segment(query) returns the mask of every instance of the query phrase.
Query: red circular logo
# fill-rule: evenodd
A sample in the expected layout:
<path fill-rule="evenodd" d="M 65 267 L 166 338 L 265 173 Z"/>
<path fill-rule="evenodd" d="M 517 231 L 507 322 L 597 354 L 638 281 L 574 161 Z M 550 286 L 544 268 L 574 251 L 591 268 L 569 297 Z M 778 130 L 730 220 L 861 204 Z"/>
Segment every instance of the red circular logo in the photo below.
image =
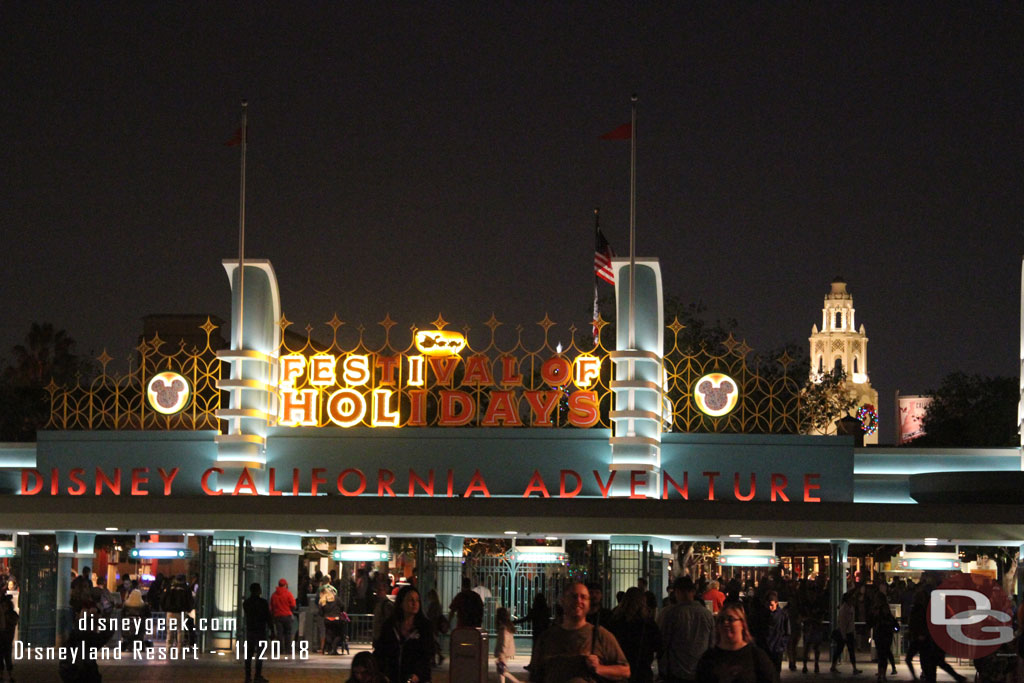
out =
<path fill-rule="evenodd" d="M 995 652 L 1003 645 L 1013 640 L 1013 606 L 1008 596 L 995 581 L 962 573 L 956 573 L 948 576 L 930 595 L 927 607 L 927 622 L 929 631 L 936 644 L 948 654 L 963 659 L 980 659 Z"/>

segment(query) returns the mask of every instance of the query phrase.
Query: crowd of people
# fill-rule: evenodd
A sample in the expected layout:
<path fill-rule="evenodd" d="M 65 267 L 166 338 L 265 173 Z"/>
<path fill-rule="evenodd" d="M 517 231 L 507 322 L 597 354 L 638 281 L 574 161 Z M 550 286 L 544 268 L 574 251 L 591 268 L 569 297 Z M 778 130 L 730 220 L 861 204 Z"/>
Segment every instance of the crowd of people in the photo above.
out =
<path fill-rule="evenodd" d="M 569 582 L 552 608 L 543 594 L 537 594 L 528 612 L 516 619 L 505 605 L 495 611 L 492 637 L 497 674 L 502 681 L 518 681 L 508 664 L 516 655 L 515 633 L 522 623 L 531 625 L 532 650 L 527 670 L 530 682 L 555 683 L 618 680 L 645 683 L 776 683 L 785 664 L 793 671 L 821 673 L 823 649 L 831 673 L 840 673 L 844 653 L 853 674 L 861 673 L 857 660 L 874 647 L 878 683 L 898 673 L 896 653 L 899 638 L 910 676 L 925 683 L 934 683 L 940 668 L 959 683 L 967 681 L 945 661 L 946 655 L 928 630 L 927 607 L 941 576 L 925 574 L 918 583 L 910 580 L 858 582 L 843 596 L 835 624 L 829 622 L 829 588 L 824 578 L 794 580 L 777 570 L 757 582 L 679 576 L 660 605 L 643 581 L 615 596 L 615 609 L 606 606 L 600 583 Z M 274 637 L 284 646 L 293 639 L 293 619 L 301 605 L 314 609 L 313 634 L 305 633 L 312 651 L 327 655 L 349 652 L 349 612 L 373 615 L 372 651 L 355 654 L 350 681 L 421 683 L 431 681 L 432 671 L 444 661 L 440 636 L 456 628 L 481 628 L 484 622 L 486 593 L 467 578 L 446 609 L 433 589 L 422 597 L 412 581 L 402 579 L 393 585 L 385 573 L 372 576 L 362 569 L 344 582 L 334 573 L 301 577 L 298 601 L 283 578 L 266 601 L 260 584 L 253 584 L 243 606 L 246 645 L 245 681 L 264 683 L 258 644 Z M 140 623 L 155 611 L 178 615 L 184 625 L 193 612 L 198 582 L 179 575 L 168 579 L 158 575 L 144 595 L 137 582 L 126 578 L 113 596 L 84 569 L 71 583 L 70 606 L 76 615 L 87 612 L 109 617 L 113 604 L 121 604 L 122 614 Z M 13 680 L 11 650 L 18 617 L 4 580 L 0 584 L 0 674 Z M 182 628 L 167 632 L 167 646 L 187 646 L 190 630 Z M 122 633 L 124 648 L 145 637 L 140 628 Z M 71 637 L 95 644 L 112 634 L 72 633 Z M 1024 606 L 1015 614 L 1018 632 L 1024 624 Z M 913 664 L 920 658 L 920 677 Z"/>

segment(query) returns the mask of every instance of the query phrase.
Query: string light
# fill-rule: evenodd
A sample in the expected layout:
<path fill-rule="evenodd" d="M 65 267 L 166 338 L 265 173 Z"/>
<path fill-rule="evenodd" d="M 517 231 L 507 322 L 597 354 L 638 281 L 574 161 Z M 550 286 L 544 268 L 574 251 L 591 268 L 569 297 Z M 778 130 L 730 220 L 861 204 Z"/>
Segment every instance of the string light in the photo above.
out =
<path fill-rule="evenodd" d="M 876 433 L 878 428 L 879 420 L 878 414 L 873 404 L 865 404 L 858 410 L 858 418 L 862 424 L 862 429 L 866 435 L 872 435 Z"/>

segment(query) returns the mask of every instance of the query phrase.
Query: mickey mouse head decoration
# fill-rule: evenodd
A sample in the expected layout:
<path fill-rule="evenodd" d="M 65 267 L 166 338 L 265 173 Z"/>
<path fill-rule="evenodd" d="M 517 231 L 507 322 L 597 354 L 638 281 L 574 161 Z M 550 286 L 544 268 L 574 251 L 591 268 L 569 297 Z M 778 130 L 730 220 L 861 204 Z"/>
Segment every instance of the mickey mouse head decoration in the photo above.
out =
<path fill-rule="evenodd" d="M 738 401 L 738 390 L 735 381 L 731 378 L 721 373 L 711 373 L 700 378 L 695 384 L 694 397 L 698 408 L 704 413 L 713 417 L 719 417 L 727 414 L 733 410 Z"/>
<path fill-rule="evenodd" d="M 152 409 L 162 414 L 171 415 L 180 412 L 187 404 L 190 393 L 188 384 L 185 378 L 178 373 L 170 372 L 161 372 L 153 377 L 147 385 L 148 403 Z"/>

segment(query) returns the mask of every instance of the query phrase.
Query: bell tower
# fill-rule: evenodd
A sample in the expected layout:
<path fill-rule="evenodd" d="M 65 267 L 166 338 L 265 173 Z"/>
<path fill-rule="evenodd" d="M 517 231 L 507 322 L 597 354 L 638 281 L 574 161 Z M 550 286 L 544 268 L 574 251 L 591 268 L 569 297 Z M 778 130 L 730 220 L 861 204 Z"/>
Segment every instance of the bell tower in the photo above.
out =
<path fill-rule="evenodd" d="M 867 337 L 864 325 L 856 326 L 852 295 L 848 292 L 846 283 L 842 277 L 836 277 L 831 284 L 831 289 L 825 296 L 820 330 L 816 323 L 812 328 L 810 341 L 811 380 L 823 374 L 840 370 L 846 373 L 846 387 L 856 401 L 855 412 L 864 407 L 866 413 L 862 420 L 867 428 L 864 435 L 864 444 L 877 444 L 877 424 L 879 412 L 878 393 L 870 385 L 867 362 Z M 825 433 L 834 434 L 836 430 L 833 425 Z M 874 429 L 870 429 L 873 420 Z"/>

